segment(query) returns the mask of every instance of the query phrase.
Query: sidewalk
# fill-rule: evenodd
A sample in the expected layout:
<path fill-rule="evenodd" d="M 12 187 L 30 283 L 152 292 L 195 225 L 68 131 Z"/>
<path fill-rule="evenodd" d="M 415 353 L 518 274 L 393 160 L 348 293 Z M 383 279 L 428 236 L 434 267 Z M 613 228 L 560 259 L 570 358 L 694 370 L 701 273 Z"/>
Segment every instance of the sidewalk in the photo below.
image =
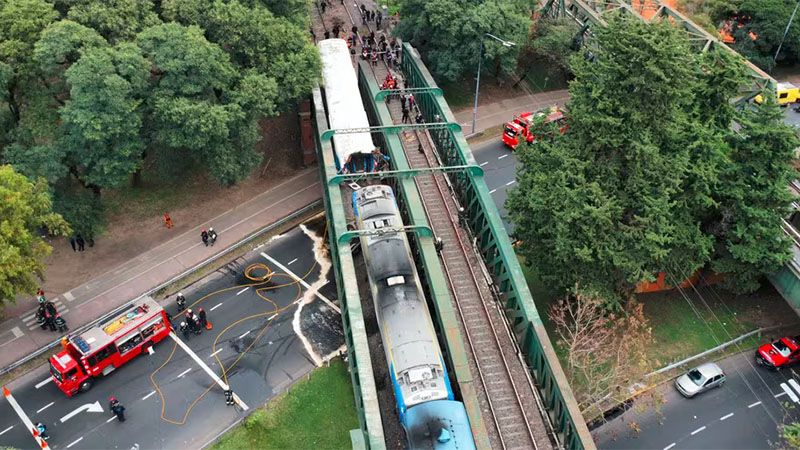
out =
<path fill-rule="evenodd" d="M 568 90 L 556 90 L 547 92 L 537 93 L 480 106 L 478 112 L 475 132 L 479 133 L 495 126 L 501 125 L 513 119 L 514 115 L 526 111 L 533 111 L 555 105 L 563 106 L 569 98 Z M 462 127 L 464 135 L 473 135 L 472 124 L 473 109 L 469 108 L 454 113 L 457 120 Z"/>
<path fill-rule="evenodd" d="M 254 232 L 322 198 L 318 167 L 314 166 L 302 170 L 278 185 L 210 220 L 200 224 L 162 244 L 141 254 L 98 277 L 57 296 L 49 296 L 69 325 L 74 330 L 111 311 L 216 254 Z M 5 367 L 59 338 L 58 334 L 40 329 L 35 320 L 35 308 L 25 311 L 20 311 L 0 324 L 0 368 Z M 219 236 L 215 246 L 205 247 L 199 237 L 201 227 L 208 228 L 212 223 Z"/>

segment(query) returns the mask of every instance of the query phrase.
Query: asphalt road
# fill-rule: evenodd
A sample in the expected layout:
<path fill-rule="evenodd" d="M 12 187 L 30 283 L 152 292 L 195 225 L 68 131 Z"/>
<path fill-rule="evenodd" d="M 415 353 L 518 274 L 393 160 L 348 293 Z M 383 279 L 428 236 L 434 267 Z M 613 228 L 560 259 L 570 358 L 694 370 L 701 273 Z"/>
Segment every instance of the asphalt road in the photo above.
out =
<path fill-rule="evenodd" d="M 778 424 L 800 419 L 797 401 L 792 400 L 784 389 L 782 384 L 796 396 L 800 396 L 800 392 L 791 388 L 789 380 L 800 382 L 800 375 L 795 370 L 785 369 L 779 372 L 771 371 L 755 365 L 752 350 L 728 358 L 718 363 L 726 374 L 727 380 L 723 386 L 690 399 L 682 397 L 670 382 L 656 389 L 664 403 L 656 408 L 646 401 L 640 402 L 626 412 L 593 431 L 593 436 L 600 449 L 765 449 L 772 448 L 778 437 Z"/>
<path fill-rule="evenodd" d="M 516 183 L 516 172 L 517 158 L 515 153 L 508 147 L 503 144 L 499 135 L 492 139 L 470 146 L 477 162 L 485 171 L 484 179 L 503 219 L 504 225 L 509 232 L 513 229 L 506 217 L 507 212 L 504 205 L 507 197 L 508 189 L 513 187 Z"/>
<path fill-rule="evenodd" d="M 315 367 L 315 361 L 339 349 L 344 342 L 338 313 L 324 302 L 335 300 L 336 291 L 327 262 L 323 262 L 326 274 L 320 279 L 320 265 L 315 258 L 312 239 L 298 227 L 183 290 L 188 304 L 205 308 L 214 328 L 185 342 L 216 373 L 221 374 L 220 364 L 226 367 L 228 383 L 250 408 L 258 407 Z M 96 383 L 90 391 L 68 399 L 51 381 L 45 365 L 8 384 L 15 398 L 33 422 L 41 421 L 47 425 L 52 448 L 96 449 L 101 448 L 200 448 L 244 415 L 238 407 L 226 406 L 222 391 L 200 367 L 170 338 L 156 345 L 154 355 L 142 355 Z M 6 401 L 0 399 L 0 447 L 37 448 L 36 443 Z M 267 263 L 275 272 L 272 286 L 249 286 L 243 270 L 252 263 Z M 126 422 L 120 424 L 108 410 L 108 398 L 114 394 L 126 408 Z M 103 412 L 80 412 L 71 418 L 63 419 L 73 410 L 98 401 Z M 319 297 L 263 255 L 272 258 L 318 291 Z M 167 309 L 178 321 L 180 316 L 170 298 Z M 298 314 L 298 299 L 307 300 Z"/>

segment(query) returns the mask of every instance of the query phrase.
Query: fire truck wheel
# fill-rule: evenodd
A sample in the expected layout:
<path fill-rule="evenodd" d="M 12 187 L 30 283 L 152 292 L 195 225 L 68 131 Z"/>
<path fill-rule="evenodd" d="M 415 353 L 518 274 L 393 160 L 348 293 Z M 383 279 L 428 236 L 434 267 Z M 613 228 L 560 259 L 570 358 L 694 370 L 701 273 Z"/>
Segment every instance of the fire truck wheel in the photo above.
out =
<path fill-rule="evenodd" d="M 85 392 L 91 389 L 93 382 L 91 379 L 87 379 L 80 384 L 80 392 Z"/>

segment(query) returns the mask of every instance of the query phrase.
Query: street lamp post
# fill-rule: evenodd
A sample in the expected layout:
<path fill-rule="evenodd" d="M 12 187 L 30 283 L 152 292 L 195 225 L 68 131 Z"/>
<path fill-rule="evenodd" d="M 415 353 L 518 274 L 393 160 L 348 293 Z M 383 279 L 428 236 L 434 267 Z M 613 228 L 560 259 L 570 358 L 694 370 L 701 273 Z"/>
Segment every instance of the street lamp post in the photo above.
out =
<path fill-rule="evenodd" d="M 487 37 L 491 38 L 499 42 L 506 47 L 511 47 L 517 45 L 514 42 L 505 40 L 489 33 L 485 33 L 481 38 L 480 43 L 479 62 L 477 71 L 475 95 L 472 125 L 472 129 L 471 133 L 474 134 L 476 129 L 477 114 L 479 93 L 480 80 L 481 68 L 484 50 L 483 40 Z"/>

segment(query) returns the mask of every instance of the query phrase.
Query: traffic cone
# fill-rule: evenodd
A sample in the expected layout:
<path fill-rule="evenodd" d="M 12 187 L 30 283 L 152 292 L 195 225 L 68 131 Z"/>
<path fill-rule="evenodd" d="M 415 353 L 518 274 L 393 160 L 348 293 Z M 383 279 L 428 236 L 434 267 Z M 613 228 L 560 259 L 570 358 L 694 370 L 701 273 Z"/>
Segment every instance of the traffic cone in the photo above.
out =
<path fill-rule="evenodd" d="M 206 328 L 207 330 L 211 330 L 213 327 L 211 322 L 209 321 L 207 321 L 206 324 Z"/>
<path fill-rule="evenodd" d="M 11 394 L 7 387 L 5 386 L 3 386 L 3 393 L 4 397 L 9 397 Z"/>

